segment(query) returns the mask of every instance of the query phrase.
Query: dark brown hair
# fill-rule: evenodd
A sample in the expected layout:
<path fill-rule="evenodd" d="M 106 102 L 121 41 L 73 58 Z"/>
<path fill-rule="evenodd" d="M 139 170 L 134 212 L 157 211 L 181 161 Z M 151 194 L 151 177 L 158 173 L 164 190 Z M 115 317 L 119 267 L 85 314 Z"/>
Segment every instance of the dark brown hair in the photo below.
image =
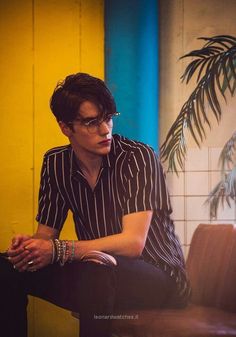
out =
<path fill-rule="evenodd" d="M 58 122 L 61 121 L 67 124 L 67 123 L 71 122 L 78 116 L 80 105 L 85 101 L 89 101 L 94 103 L 99 109 L 101 116 L 105 116 L 107 114 L 111 114 L 116 113 L 116 105 L 113 97 L 111 93 L 102 80 L 85 73 L 76 73 L 78 74 L 73 74 L 66 77 L 65 80 L 58 82 L 50 101 L 50 107 L 52 111 Z"/>

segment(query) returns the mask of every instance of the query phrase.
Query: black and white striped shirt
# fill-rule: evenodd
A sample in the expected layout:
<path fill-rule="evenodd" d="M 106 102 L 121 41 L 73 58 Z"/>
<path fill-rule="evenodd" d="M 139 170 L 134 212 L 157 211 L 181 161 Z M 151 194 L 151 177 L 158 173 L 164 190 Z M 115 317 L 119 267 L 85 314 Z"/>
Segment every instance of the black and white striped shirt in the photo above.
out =
<path fill-rule="evenodd" d="M 36 218 L 39 223 L 61 230 L 67 216 L 68 210 L 72 211 L 77 235 L 79 240 L 90 240 L 122 232 L 122 217 L 127 214 L 147 210 L 153 210 L 153 215 L 145 246 L 142 255 L 143 259 L 168 271 L 178 282 L 179 289 L 184 295 L 188 290 L 186 279 L 184 261 L 179 241 L 175 234 L 173 222 L 170 217 L 172 211 L 163 173 L 162 167 L 154 151 L 148 146 L 142 143 L 133 141 L 114 134 L 110 153 L 103 157 L 103 163 L 94 190 L 92 190 L 77 163 L 74 151 L 70 145 L 55 148 L 50 150 L 45 154 L 42 169 L 39 196 L 39 210 Z"/>

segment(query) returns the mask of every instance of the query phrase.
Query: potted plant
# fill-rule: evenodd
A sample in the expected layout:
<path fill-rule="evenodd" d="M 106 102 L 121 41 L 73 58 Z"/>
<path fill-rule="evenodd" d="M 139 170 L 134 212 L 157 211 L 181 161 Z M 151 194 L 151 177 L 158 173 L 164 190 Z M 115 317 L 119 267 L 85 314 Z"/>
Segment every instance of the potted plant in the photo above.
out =
<path fill-rule="evenodd" d="M 183 105 L 176 119 L 170 128 L 168 133 L 161 147 L 160 152 L 161 159 L 168 162 L 168 169 L 177 173 L 178 165 L 183 169 L 187 151 L 186 136 L 186 131 L 188 131 L 199 148 L 206 136 L 206 130 L 211 128 L 210 114 L 213 114 L 219 124 L 223 114 L 221 98 L 226 102 L 228 98 L 234 95 L 236 88 L 236 38 L 228 35 L 221 35 L 208 38 L 203 37 L 199 38 L 205 42 L 201 49 L 192 51 L 180 58 L 191 58 L 191 62 L 187 66 L 181 78 L 188 84 L 191 79 L 196 78 L 196 85 L 187 100 Z M 221 179 L 210 193 L 207 200 L 210 204 L 210 213 L 211 217 L 216 217 L 218 208 L 220 202 L 227 203 L 230 207 L 230 202 L 235 202 L 236 198 L 236 130 L 222 149 L 219 159 L 219 163 L 221 170 Z"/>

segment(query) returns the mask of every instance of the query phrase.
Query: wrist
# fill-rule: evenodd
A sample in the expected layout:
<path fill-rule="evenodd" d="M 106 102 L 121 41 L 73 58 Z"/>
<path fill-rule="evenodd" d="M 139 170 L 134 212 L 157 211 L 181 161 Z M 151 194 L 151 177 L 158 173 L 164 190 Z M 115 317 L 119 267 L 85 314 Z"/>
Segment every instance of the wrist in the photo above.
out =
<path fill-rule="evenodd" d="M 66 240 L 52 239 L 50 240 L 52 247 L 51 264 L 55 263 L 59 263 L 62 267 L 63 266 L 68 262 L 73 262 L 75 258 L 75 241 L 73 240 L 70 241 Z"/>
<path fill-rule="evenodd" d="M 83 256 L 90 251 L 94 249 L 91 244 L 93 240 L 84 241 L 76 241 L 75 244 L 75 259 L 77 260 L 81 260 L 82 255 Z"/>

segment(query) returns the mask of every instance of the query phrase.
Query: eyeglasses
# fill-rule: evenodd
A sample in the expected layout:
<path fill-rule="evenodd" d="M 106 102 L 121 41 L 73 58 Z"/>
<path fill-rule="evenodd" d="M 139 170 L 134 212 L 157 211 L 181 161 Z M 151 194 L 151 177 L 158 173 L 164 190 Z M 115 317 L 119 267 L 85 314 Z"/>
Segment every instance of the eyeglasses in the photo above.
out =
<path fill-rule="evenodd" d="M 104 122 L 106 123 L 108 127 L 111 127 L 111 124 L 114 117 L 117 117 L 121 114 L 117 112 L 116 113 L 108 114 L 107 115 L 102 117 L 103 118 L 83 118 L 77 117 L 74 121 L 70 122 L 67 123 L 71 125 L 72 125 L 77 122 L 81 123 L 79 124 L 86 127 L 89 133 L 96 133 L 101 124 Z"/>

